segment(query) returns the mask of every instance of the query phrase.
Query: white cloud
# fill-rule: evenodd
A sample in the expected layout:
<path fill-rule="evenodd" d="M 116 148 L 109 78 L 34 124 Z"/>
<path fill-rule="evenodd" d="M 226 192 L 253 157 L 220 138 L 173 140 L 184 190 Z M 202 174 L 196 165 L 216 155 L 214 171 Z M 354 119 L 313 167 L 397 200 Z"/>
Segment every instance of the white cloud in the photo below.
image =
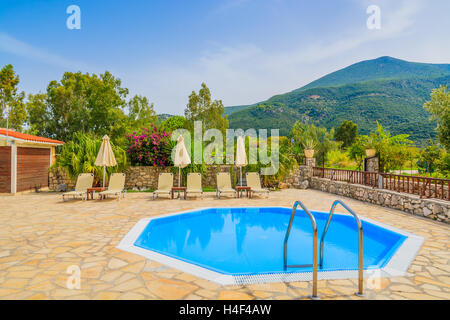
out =
<path fill-rule="evenodd" d="M 89 69 L 85 64 L 62 57 L 58 55 L 53 54 L 24 42 L 16 39 L 12 37 L 7 34 L 0 32 L 0 51 L 33 60 L 50 65 L 64 68 L 74 70 Z"/>
<path fill-rule="evenodd" d="M 338 27 L 324 20 L 327 32 L 317 35 L 318 40 L 314 42 L 294 44 L 287 50 L 273 50 L 268 41 L 269 49 L 250 43 L 238 43 L 230 45 L 211 44 L 194 59 L 189 62 L 178 63 L 173 61 L 167 61 L 163 64 L 145 66 L 140 63 L 140 70 L 112 70 L 123 80 L 122 84 L 130 89 L 132 94 L 146 95 L 154 102 L 158 113 L 167 113 L 182 114 L 191 90 L 199 90 L 201 82 L 205 82 L 211 90 L 214 98 L 222 99 L 225 105 L 251 104 L 300 87 L 326 74 L 360 60 L 373 58 L 383 55 L 390 55 L 400 58 L 431 62 L 436 59 L 450 60 L 450 45 L 443 40 L 442 33 L 448 36 L 448 29 L 435 34 L 434 30 L 417 31 L 424 5 L 424 0 L 406 0 L 400 1 L 380 0 L 354 1 L 361 9 L 361 17 L 355 19 L 355 27 L 350 30 L 333 30 Z M 96 70 L 81 63 L 46 51 L 18 40 L 0 31 L 0 50 L 12 54 L 68 70 Z M 382 30 L 367 30 L 364 19 L 365 9 L 372 3 L 379 5 L 382 11 Z M 218 10 L 226 11 L 244 5 L 251 0 L 227 0 Z M 422 38 L 414 39 L 420 33 Z M 448 48 L 439 50 L 444 45 Z M 419 40 L 422 45 L 417 47 Z M 107 69 L 117 69 L 111 66 Z"/>
<path fill-rule="evenodd" d="M 191 90 L 198 90 L 201 82 L 205 82 L 212 91 L 213 98 L 222 98 L 225 105 L 249 104 L 261 101 L 274 95 L 298 88 L 321 76 L 359 60 L 371 58 L 386 54 L 395 56 L 398 51 L 392 52 L 384 44 L 388 42 L 409 35 L 422 6 L 422 0 L 407 0 L 393 4 L 391 0 L 382 2 L 382 29 L 378 31 L 368 30 L 365 26 L 365 21 L 358 27 L 328 42 L 324 40 L 313 43 L 299 45 L 288 51 L 269 51 L 250 43 L 231 46 L 216 45 L 201 54 L 198 59 L 187 65 L 177 66 L 170 64 L 153 68 L 145 73 L 135 74 L 135 79 L 124 79 L 127 84 L 132 83 L 132 88 L 137 92 L 146 94 L 154 101 L 157 111 L 181 114 L 187 102 L 187 98 Z"/>

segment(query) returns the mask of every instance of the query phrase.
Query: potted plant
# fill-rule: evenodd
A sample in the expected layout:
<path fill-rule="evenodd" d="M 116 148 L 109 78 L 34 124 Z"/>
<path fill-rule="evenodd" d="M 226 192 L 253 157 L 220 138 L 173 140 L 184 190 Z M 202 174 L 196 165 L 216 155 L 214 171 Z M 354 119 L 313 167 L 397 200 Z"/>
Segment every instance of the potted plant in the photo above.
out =
<path fill-rule="evenodd" d="M 316 146 L 316 144 L 313 139 L 309 138 L 311 139 L 306 139 L 303 143 L 305 157 L 308 158 L 313 158 L 315 150 L 314 149 Z"/>
<path fill-rule="evenodd" d="M 367 157 L 370 158 L 375 157 L 376 153 L 376 146 L 377 138 L 375 135 L 371 135 L 367 137 L 365 145 L 366 150 L 365 151 Z"/>

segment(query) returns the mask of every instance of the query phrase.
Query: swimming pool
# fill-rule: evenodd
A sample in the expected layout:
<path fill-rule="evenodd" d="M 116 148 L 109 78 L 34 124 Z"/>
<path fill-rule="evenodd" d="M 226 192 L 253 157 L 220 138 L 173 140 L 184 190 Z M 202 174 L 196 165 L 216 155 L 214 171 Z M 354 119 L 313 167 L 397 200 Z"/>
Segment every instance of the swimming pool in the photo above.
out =
<path fill-rule="evenodd" d="M 122 241 L 119 248 L 143 255 L 149 258 L 181 269 L 185 271 L 221 282 L 234 283 L 245 278 L 251 282 L 282 281 L 289 279 L 307 280 L 313 268 L 290 268 L 284 271 L 283 244 L 292 209 L 281 207 L 252 207 L 248 208 L 207 208 L 141 220 Z M 409 264 L 422 243 L 421 238 L 397 229 L 364 219 L 362 223 L 364 232 L 363 270 L 380 270 L 385 269 L 397 253 L 397 260 Z M 358 231 L 355 219 L 351 215 L 335 214 L 330 225 L 324 244 L 323 264 L 318 269 L 321 278 L 339 278 L 352 277 L 358 268 Z M 298 209 L 293 223 L 288 245 L 288 265 L 312 264 L 313 257 L 312 246 L 313 240 L 311 222 L 305 212 Z M 324 212 L 311 211 L 317 223 L 318 239 L 320 239 L 329 214 Z M 395 260 L 390 267 L 404 272 L 405 267 Z M 399 249 L 406 246 L 409 251 L 398 257 Z"/>

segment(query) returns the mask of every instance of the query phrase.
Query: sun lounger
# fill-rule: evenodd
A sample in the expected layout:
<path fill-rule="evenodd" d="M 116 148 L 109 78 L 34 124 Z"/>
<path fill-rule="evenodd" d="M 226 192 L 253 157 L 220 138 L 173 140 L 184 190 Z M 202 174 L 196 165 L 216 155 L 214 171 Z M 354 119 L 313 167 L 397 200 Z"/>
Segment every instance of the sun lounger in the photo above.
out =
<path fill-rule="evenodd" d="M 220 199 L 221 195 L 224 194 L 228 194 L 233 193 L 235 197 L 236 195 L 236 190 L 232 188 L 231 184 L 231 180 L 230 173 L 226 172 L 227 173 L 217 173 L 217 185 L 216 194 L 219 199 Z"/>
<path fill-rule="evenodd" d="M 267 195 L 268 198 L 268 196 L 270 191 L 267 189 L 261 187 L 260 177 L 259 173 L 253 172 L 247 172 L 246 174 L 246 178 L 247 186 L 251 188 L 251 192 L 254 193 L 263 193 Z"/>
<path fill-rule="evenodd" d="M 159 174 L 158 183 L 158 189 L 153 192 L 153 199 L 155 199 L 161 194 L 166 194 L 170 197 L 173 185 L 173 174 L 171 173 L 161 173 Z"/>
<path fill-rule="evenodd" d="M 108 197 L 106 196 L 111 195 L 118 196 L 118 200 L 120 200 L 121 196 L 124 197 L 125 191 L 124 192 L 125 186 L 125 181 L 126 175 L 123 173 L 113 173 L 112 175 L 111 173 L 109 185 L 107 190 L 99 193 L 99 194 L 102 199 Z"/>
<path fill-rule="evenodd" d="M 63 201 L 67 200 L 64 198 L 67 197 L 73 196 L 73 198 L 80 197 L 84 200 L 87 200 L 87 189 L 92 188 L 93 183 L 94 179 L 94 175 L 91 173 L 81 173 L 83 174 L 79 174 L 74 191 L 67 192 L 62 194 L 63 200 Z"/>
<path fill-rule="evenodd" d="M 203 199 L 202 180 L 202 178 L 200 173 L 188 173 L 187 178 L 187 185 L 186 192 L 188 197 L 191 194 L 200 194 Z"/>

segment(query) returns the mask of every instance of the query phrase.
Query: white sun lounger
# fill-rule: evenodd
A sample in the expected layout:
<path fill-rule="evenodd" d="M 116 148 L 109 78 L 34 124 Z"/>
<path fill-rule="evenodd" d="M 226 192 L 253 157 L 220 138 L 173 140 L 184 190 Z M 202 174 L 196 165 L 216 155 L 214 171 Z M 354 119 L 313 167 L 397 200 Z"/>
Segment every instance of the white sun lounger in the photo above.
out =
<path fill-rule="evenodd" d="M 246 178 L 247 186 L 251 188 L 251 192 L 254 193 L 266 194 L 267 198 L 269 195 L 270 190 L 261 187 L 261 184 L 260 177 L 259 173 L 253 172 L 247 172 L 246 174 Z"/>
<path fill-rule="evenodd" d="M 153 200 L 154 200 L 161 194 L 165 194 L 169 196 L 170 197 L 172 191 L 173 183 L 173 174 L 171 173 L 160 173 L 158 179 L 158 189 L 153 192 Z"/>
<path fill-rule="evenodd" d="M 66 200 L 65 197 L 70 198 L 68 197 L 73 196 L 73 198 L 80 197 L 84 200 L 87 200 L 87 189 L 92 188 L 93 183 L 94 179 L 94 174 L 90 173 L 83 173 L 78 176 L 74 191 L 67 192 L 62 194 L 63 200 L 64 201 Z"/>
<path fill-rule="evenodd" d="M 191 194 L 200 194 L 203 199 L 202 181 L 202 177 L 200 173 L 188 173 L 187 178 L 187 185 L 186 192 L 188 197 Z"/>
<path fill-rule="evenodd" d="M 109 195 L 111 195 L 118 196 L 118 200 L 120 200 L 121 196 L 124 197 L 125 193 L 125 181 L 126 175 L 123 173 L 113 173 L 112 175 L 111 173 L 109 185 L 107 190 L 99 193 L 99 194 L 101 198 L 105 198 Z"/>
<path fill-rule="evenodd" d="M 220 172 L 222 173 L 217 173 L 217 185 L 216 194 L 219 199 L 220 199 L 221 195 L 224 194 L 228 194 L 232 193 L 235 197 L 236 195 L 236 190 L 232 188 L 231 181 L 230 173 L 226 172 Z"/>

